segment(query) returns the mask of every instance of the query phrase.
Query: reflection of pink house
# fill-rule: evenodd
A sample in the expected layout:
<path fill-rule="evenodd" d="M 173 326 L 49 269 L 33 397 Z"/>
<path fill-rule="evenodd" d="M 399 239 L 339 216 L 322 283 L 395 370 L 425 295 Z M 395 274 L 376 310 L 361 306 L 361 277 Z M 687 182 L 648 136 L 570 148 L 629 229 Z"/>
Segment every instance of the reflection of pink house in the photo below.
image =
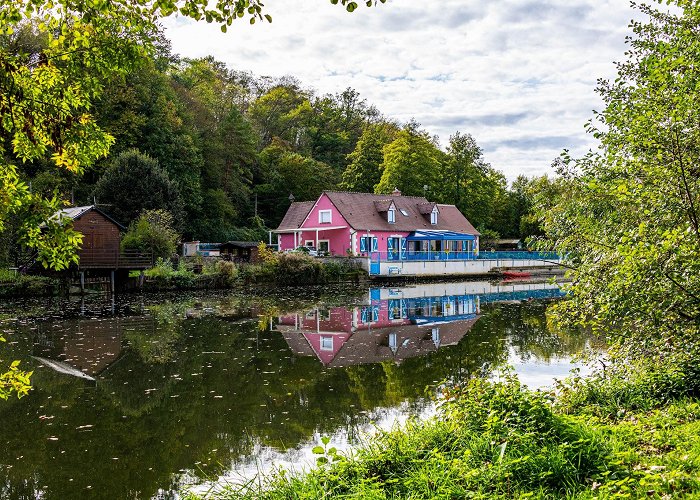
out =
<path fill-rule="evenodd" d="M 294 352 L 299 355 L 316 356 L 325 366 L 347 366 L 366 363 L 376 363 L 389 360 L 399 363 L 405 359 L 430 353 L 444 346 L 457 344 L 477 320 L 479 316 L 473 313 L 468 320 L 460 316 L 453 321 L 417 325 L 405 315 L 391 309 L 390 301 L 382 301 L 373 305 L 348 309 L 340 307 L 328 309 L 317 309 L 302 313 L 287 315 L 279 318 L 278 329 Z"/>
<path fill-rule="evenodd" d="M 303 246 L 314 248 L 332 255 L 365 255 L 375 251 L 396 260 L 418 260 L 429 259 L 441 252 L 464 258 L 473 258 L 478 251 L 478 232 L 455 206 L 433 203 L 422 197 L 402 196 L 398 190 L 390 195 L 326 191 L 315 201 L 292 203 L 276 232 L 279 236 L 279 250 L 284 251 Z"/>

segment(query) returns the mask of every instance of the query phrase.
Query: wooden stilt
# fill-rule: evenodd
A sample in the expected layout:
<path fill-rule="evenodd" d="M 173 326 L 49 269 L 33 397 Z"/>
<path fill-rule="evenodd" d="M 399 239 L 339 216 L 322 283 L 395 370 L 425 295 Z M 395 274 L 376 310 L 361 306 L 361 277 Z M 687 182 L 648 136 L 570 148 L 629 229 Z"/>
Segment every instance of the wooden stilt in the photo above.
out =
<path fill-rule="evenodd" d="M 111 293 L 114 294 L 115 292 L 115 271 L 113 270 L 111 270 L 110 284 L 111 288 Z"/>
<path fill-rule="evenodd" d="M 80 273 L 80 288 L 81 294 L 84 294 L 85 292 L 85 273 L 86 272 L 82 271 Z"/>

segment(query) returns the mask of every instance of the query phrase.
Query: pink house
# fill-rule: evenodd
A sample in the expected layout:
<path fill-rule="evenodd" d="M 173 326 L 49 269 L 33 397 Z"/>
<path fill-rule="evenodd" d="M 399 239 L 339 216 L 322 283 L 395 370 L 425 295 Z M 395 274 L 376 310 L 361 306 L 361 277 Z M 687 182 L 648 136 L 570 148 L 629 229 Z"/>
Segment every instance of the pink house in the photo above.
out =
<path fill-rule="evenodd" d="M 399 260 L 472 259 L 477 257 L 479 246 L 479 233 L 455 206 L 430 202 L 426 198 L 404 196 L 397 190 L 390 195 L 326 191 L 315 201 L 292 203 L 277 230 L 280 251 L 292 250 L 302 246 L 315 249 L 324 254 L 380 257 L 384 260 Z"/>

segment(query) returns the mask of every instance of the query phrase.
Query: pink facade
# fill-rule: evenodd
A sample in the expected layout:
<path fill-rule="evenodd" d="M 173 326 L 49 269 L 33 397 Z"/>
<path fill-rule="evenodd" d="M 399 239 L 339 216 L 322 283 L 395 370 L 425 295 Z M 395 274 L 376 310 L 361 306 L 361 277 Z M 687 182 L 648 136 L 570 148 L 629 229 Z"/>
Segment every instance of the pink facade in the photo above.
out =
<path fill-rule="evenodd" d="M 354 230 L 324 192 L 309 213 L 297 232 L 291 233 L 284 233 L 279 235 L 279 251 L 292 250 L 300 246 L 306 246 L 324 250 L 328 247 L 328 252 L 332 255 L 346 255 L 350 253 L 357 255 L 366 255 L 369 250 L 387 253 L 389 245 L 388 238 L 406 238 L 411 232 L 403 231 L 359 231 Z M 369 249 L 363 252 L 361 248 L 361 238 L 376 238 L 377 247 Z M 323 217 L 330 212 L 330 222 L 323 222 L 321 211 L 325 213 Z M 396 251 L 401 247 L 394 244 Z"/>
<path fill-rule="evenodd" d="M 316 203 L 300 227 L 298 232 L 291 234 L 280 234 L 280 251 L 291 250 L 300 246 L 305 246 L 326 251 L 333 255 L 346 255 L 351 247 L 351 228 L 349 224 L 324 193 Z M 322 210 L 326 219 L 321 219 Z M 330 220 L 322 223 L 321 220 Z"/>
<path fill-rule="evenodd" d="M 356 193 L 328 191 L 322 193 L 316 201 L 293 202 L 277 230 L 280 251 L 288 251 L 300 247 L 306 247 L 318 250 L 320 254 L 342 256 L 379 254 L 390 260 L 405 259 L 408 253 L 431 252 L 426 236 L 415 237 L 418 231 L 432 231 L 436 235 L 434 247 L 440 251 L 443 246 L 436 243 L 449 240 L 444 235 L 453 236 L 445 253 L 461 251 L 471 253 L 471 246 L 467 248 L 467 240 L 476 242 L 474 248 L 478 248 L 478 233 L 469 222 L 454 205 L 438 205 L 420 197 L 403 196 L 397 191 L 389 195 L 377 195 L 369 193 Z"/>

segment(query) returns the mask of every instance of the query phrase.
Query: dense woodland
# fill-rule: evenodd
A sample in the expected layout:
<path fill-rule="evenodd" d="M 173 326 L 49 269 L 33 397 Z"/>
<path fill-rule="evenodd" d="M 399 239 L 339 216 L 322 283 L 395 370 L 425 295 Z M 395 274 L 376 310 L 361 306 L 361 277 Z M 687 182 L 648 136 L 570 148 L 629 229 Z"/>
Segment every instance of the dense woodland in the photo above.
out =
<path fill-rule="evenodd" d="M 425 196 L 437 202 L 456 204 L 478 229 L 494 231 L 504 238 L 526 236 L 538 232 L 537 224 L 527 223 L 535 194 L 552 185 L 546 177 L 532 180 L 521 176 L 509 187 L 503 174 L 486 162 L 481 149 L 469 133 L 455 132 L 445 146 L 412 121 L 403 125 L 387 117 L 350 87 L 322 96 L 293 77 L 271 78 L 233 69 L 211 58 L 183 59 L 170 52 L 167 40 L 158 35 L 156 52 L 141 56 L 128 72 L 104 86 L 92 109 L 97 125 L 115 138 L 107 156 L 94 162 L 81 176 L 43 159 L 23 164 L 22 180 L 47 199 L 55 194 L 77 205 L 96 203 L 126 226 L 133 222 L 144 209 L 165 209 L 172 213 L 184 240 L 213 241 L 267 239 L 267 229 L 276 227 L 292 201 L 314 200 L 324 189 L 387 193 L 397 187 L 406 195 Z M 39 54 L 44 40 L 30 23 L 0 42 L 13 53 Z M 14 240 L 8 231 L 5 246 Z"/>

